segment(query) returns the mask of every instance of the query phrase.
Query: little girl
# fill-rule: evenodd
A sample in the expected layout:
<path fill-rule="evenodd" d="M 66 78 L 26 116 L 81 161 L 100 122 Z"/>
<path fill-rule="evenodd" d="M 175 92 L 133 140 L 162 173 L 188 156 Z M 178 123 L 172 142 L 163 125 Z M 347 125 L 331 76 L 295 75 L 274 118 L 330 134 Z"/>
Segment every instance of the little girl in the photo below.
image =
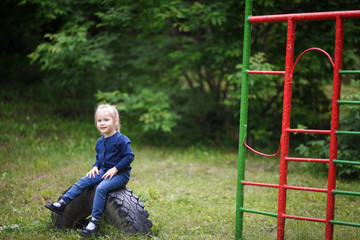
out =
<path fill-rule="evenodd" d="M 120 130 L 119 114 L 115 106 L 105 104 L 98 106 L 95 112 L 95 124 L 97 128 L 103 135 L 97 142 L 95 147 L 96 153 L 96 160 L 91 170 L 87 173 L 85 177 L 81 178 L 65 193 L 60 198 L 58 202 L 54 203 L 48 202 L 45 207 L 59 214 L 63 214 L 65 208 L 70 201 L 76 198 L 88 187 L 98 184 L 94 198 L 92 210 L 92 217 L 88 225 L 82 230 L 81 235 L 86 237 L 90 237 L 94 233 L 98 232 L 99 220 L 101 219 L 108 192 L 120 188 L 125 187 L 128 182 L 130 177 L 131 165 L 130 165 L 134 158 L 134 155 L 131 149 L 129 138 L 119 132 Z"/>

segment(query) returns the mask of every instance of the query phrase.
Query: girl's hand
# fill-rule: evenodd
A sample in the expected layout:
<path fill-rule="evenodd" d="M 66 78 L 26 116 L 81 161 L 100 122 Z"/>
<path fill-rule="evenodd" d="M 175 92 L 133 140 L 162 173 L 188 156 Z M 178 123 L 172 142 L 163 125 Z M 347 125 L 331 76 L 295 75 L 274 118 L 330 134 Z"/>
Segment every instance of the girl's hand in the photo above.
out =
<path fill-rule="evenodd" d="M 113 176 L 117 174 L 118 173 L 118 169 L 117 171 L 116 167 L 114 167 L 110 169 L 101 177 L 105 179 L 109 177 L 110 177 L 109 179 L 111 180 Z"/>
<path fill-rule="evenodd" d="M 92 178 L 91 177 L 95 178 L 95 174 L 99 175 L 99 171 L 97 167 L 95 167 L 97 166 L 93 167 L 93 169 L 89 171 L 86 175 L 86 177 Z"/>

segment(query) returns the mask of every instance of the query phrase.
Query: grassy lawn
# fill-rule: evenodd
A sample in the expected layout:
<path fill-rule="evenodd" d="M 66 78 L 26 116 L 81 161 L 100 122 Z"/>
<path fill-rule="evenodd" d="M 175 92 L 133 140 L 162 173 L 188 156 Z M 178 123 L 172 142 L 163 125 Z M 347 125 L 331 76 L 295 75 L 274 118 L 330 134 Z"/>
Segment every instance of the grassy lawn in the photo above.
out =
<path fill-rule="evenodd" d="M 49 211 L 43 207 L 46 202 L 56 200 L 62 192 L 74 183 L 88 171 L 94 162 L 94 146 L 99 135 L 91 120 L 85 121 L 78 120 L 74 121 L 62 119 L 47 115 L 42 106 L 11 105 L 0 103 L 0 161 L 1 165 L 0 176 L 0 239 L 80 239 L 77 230 L 58 230 L 52 224 Z M 123 233 L 104 222 L 98 239 L 234 239 L 237 162 L 237 151 L 203 147 L 174 148 L 143 146 L 133 142 L 132 146 L 136 157 L 133 166 L 132 176 L 128 186 L 140 197 L 150 215 L 149 219 L 153 222 L 153 234 L 148 236 Z M 324 218 L 326 210 L 326 195 L 321 193 L 294 191 L 288 190 L 287 214 L 320 218 Z M 278 183 L 279 162 L 277 158 L 265 158 L 249 155 L 246 167 L 246 180 L 269 183 Z M 245 213 L 243 239 L 276 239 L 276 218 L 254 214 Z M 245 208 L 277 213 L 277 189 L 273 189 L 247 186 L 245 190 Z M 304 221 L 286 220 L 286 239 L 324 239 L 324 224 Z M 289 163 L 289 172 L 288 185 L 325 188 L 328 180 L 303 171 L 303 164 Z M 356 197 L 336 196 L 336 220 L 355 222 L 359 222 L 360 210 L 360 199 Z M 341 226 L 335 226 L 334 239 L 360 239 L 360 228 Z M 338 181 L 337 189 L 352 191 L 360 191 L 360 183 L 356 181 Z"/>

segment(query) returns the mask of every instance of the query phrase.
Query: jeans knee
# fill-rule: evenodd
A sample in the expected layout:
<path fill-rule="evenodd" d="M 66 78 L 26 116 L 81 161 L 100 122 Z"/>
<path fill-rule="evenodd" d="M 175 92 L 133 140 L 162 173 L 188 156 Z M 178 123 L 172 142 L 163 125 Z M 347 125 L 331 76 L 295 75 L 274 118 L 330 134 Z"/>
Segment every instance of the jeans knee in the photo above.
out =
<path fill-rule="evenodd" d="M 84 185 L 86 185 L 84 180 L 83 179 L 79 179 L 78 182 L 77 182 L 73 185 L 77 185 L 75 186 L 82 188 L 86 186 Z"/>
<path fill-rule="evenodd" d="M 100 186 L 102 185 L 99 185 L 96 189 L 96 190 L 95 194 L 106 195 L 108 191 L 105 189 Z"/>
<path fill-rule="evenodd" d="M 81 178 L 73 185 L 75 185 L 80 188 L 83 189 L 84 189 L 92 185 L 93 184 L 89 183 L 90 182 L 85 180 L 87 179 Z"/>

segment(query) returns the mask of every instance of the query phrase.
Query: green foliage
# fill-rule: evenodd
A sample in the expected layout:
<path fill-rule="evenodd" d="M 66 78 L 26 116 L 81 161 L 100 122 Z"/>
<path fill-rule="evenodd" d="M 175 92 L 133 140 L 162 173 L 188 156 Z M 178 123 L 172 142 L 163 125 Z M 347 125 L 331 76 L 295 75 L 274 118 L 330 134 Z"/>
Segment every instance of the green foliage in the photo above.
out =
<path fill-rule="evenodd" d="M 135 126 L 141 126 L 145 132 L 152 130 L 161 130 L 165 132 L 170 132 L 175 125 L 178 118 L 177 114 L 170 109 L 171 106 L 170 101 L 170 96 L 163 91 L 155 92 L 149 89 L 142 89 L 140 93 L 138 94 L 129 95 L 128 93 L 121 93 L 117 91 L 108 93 L 104 93 L 98 90 L 97 99 L 116 104 L 118 109 L 121 113 L 124 112 L 127 117 L 133 120 L 137 120 L 140 124 Z"/>
<path fill-rule="evenodd" d="M 228 0 L 224 1 L 140 0 L 102 1 L 88 0 L 80 1 L 23 0 L 3 2 L 1 6 L 5 19 L 1 26 L 6 37 L 0 38 L 5 50 L 1 62 L 4 67 L 0 71 L 6 79 L 1 96 L 8 99 L 25 96 L 49 103 L 62 115 L 75 115 L 90 111 L 96 103 L 96 92 L 110 93 L 119 92 L 129 96 L 121 95 L 123 101 L 146 103 L 142 109 L 134 109 L 128 106 L 123 111 L 139 134 L 151 138 L 160 133 L 166 143 L 171 139 L 184 139 L 185 131 L 192 133 L 188 145 L 196 142 L 237 145 L 237 140 L 240 91 L 244 1 Z M 294 73 L 292 117 L 291 121 L 294 126 L 301 124 L 314 128 L 327 128 L 329 124 L 328 115 L 329 98 L 324 89 L 331 81 L 331 67 L 324 55 L 311 52 L 300 61 Z M 281 126 L 282 93 L 283 81 L 281 77 L 261 75 L 250 78 L 249 125 L 249 140 L 263 147 L 273 148 L 274 142 L 278 142 Z M 286 23 L 254 24 L 252 28 L 252 68 L 266 70 L 283 70 L 285 59 Z M 351 10 L 360 1 L 327 1 L 314 4 L 310 1 L 268 1 L 254 1 L 254 15 L 300 12 Z M 320 47 L 333 55 L 334 21 L 297 22 L 296 30 L 295 57 L 309 47 Z M 356 20 L 345 21 L 344 64 L 349 69 L 358 69 L 359 41 L 356 37 L 360 27 Z M 155 104 L 151 104 L 151 109 L 145 109 L 150 93 L 154 93 Z"/>
<path fill-rule="evenodd" d="M 37 62 L 47 72 L 45 80 L 52 93 L 67 99 L 77 94 L 86 98 L 86 94 L 96 88 L 104 92 L 118 91 L 134 96 L 131 101 L 142 102 L 149 102 L 149 92 L 142 89 L 157 93 L 155 98 L 165 99 L 156 102 L 143 113 L 136 107 L 127 106 L 125 112 L 136 111 L 130 115 L 144 123 L 143 129 L 147 131 L 160 129 L 167 132 L 179 123 L 176 111 L 162 110 L 170 108 L 162 104 L 170 104 L 175 96 L 169 96 L 169 92 L 174 93 L 192 93 L 188 89 L 200 88 L 214 97 L 220 103 L 219 110 L 211 110 L 219 115 L 224 107 L 222 103 L 226 98 L 228 87 L 225 75 L 235 70 L 235 63 L 239 61 L 241 41 L 241 20 L 232 10 L 239 5 L 234 1 L 223 2 L 211 1 L 205 3 L 195 2 L 185 2 L 177 1 L 159 1 L 155 4 L 148 1 L 125 1 L 120 4 L 115 1 L 103 1 L 101 5 L 91 1 L 81 3 L 65 1 L 63 12 L 61 4 L 40 3 L 36 1 L 24 1 L 24 3 L 40 4 L 40 8 L 46 9 L 50 8 L 50 18 L 62 19 L 62 23 L 55 33 L 45 34 L 46 41 L 38 46 L 33 53 L 29 55 L 33 62 Z M 196 112 L 189 117 L 199 118 Z M 65 88 L 68 92 L 64 96 Z M 87 91 L 83 90 L 85 84 Z M 218 118 L 217 123 L 222 122 Z"/>
<path fill-rule="evenodd" d="M 272 75 L 251 75 L 249 78 L 249 93 L 248 97 L 249 101 L 248 140 L 250 142 L 254 142 L 261 146 L 271 146 L 267 143 L 270 141 L 274 142 L 273 146 L 276 146 L 280 136 L 281 120 L 282 80 L 280 77 Z M 237 67 L 239 71 L 233 74 L 228 74 L 228 81 L 231 83 L 232 89 L 225 104 L 239 108 L 239 105 L 241 97 L 241 90 L 240 86 L 241 82 L 241 71 L 242 65 L 238 64 Z M 259 52 L 250 57 L 250 70 L 278 70 L 275 66 L 267 62 L 265 53 Z M 234 114 L 238 118 L 240 114 L 239 110 Z"/>

